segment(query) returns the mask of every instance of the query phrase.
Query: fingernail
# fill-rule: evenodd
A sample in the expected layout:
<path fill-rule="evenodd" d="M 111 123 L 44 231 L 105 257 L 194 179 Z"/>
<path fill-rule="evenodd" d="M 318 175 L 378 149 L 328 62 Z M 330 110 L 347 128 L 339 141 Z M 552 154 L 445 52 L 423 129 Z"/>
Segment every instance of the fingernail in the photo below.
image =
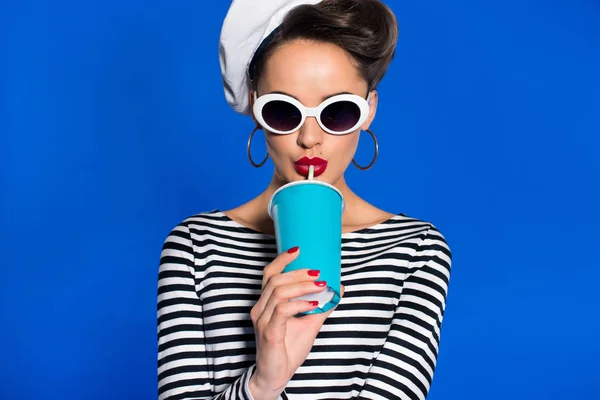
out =
<path fill-rule="evenodd" d="M 297 252 L 299 248 L 300 247 L 296 246 L 294 247 L 293 247 L 288 250 L 287 249 L 287 253 L 291 254 Z"/>
<path fill-rule="evenodd" d="M 314 284 L 319 287 L 324 287 L 326 284 L 326 282 L 324 281 L 315 281 Z"/>
<path fill-rule="evenodd" d="M 309 302 L 311 306 L 318 306 L 319 302 L 317 301 L 311 301 Z"/>
<path fill-rule="evenodd" d="M 318 276 L 320 273 L 320 271 L 318 270 L 309 270 L 308 273 L 309 276 Z"/>

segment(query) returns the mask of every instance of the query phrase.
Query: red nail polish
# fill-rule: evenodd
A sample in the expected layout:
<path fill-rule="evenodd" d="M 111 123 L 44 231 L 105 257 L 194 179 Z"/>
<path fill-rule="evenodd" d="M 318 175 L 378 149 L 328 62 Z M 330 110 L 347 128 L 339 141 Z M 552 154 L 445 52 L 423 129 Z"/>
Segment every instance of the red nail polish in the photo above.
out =
<path fill-rule="evenodd" d="M 318 270 L 309 270 L 308 273 L 309 276 L 318 276 L 320 273 L 320 271 Z"/>
<path fill-rule="evenodd" d="M 315 281 L 314 284 L 319 287 L 323 287 L 326 286 L 326 282 L 324 281 Z"/>
<path fill-rule="evenodd" d="M 294 246 L 296 247 L 293 247 L 286 251 L 290 254 L 295 253 L 297 250 L 298 252 L 299 247 L 298 246 Z"/>
<path fill-rule="evenodd" d="M 317 301 L 311 301 L 309 302 L 311 306 L 318 306 L 319 302 Z"/>

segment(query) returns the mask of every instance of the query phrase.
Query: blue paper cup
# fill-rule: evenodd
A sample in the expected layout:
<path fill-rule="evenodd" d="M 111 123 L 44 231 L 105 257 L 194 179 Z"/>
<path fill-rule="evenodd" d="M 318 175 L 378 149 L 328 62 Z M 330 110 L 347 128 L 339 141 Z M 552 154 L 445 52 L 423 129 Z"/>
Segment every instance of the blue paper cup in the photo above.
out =
<path fill-rule="evenodd" d="M 313 269 L 320 270 L 319 280 L 327 282 L 327 289 L 319 293 L 302 296 L 296 299 L 311 301 L 315 300 L 319 302 L 319 306 L 306 314 L 312 314 L 325 312 L 336 306 L 340 302 L 341 279 L 341 255 L 342 215 L 345 204 L 341 192 L 331 185 L 320 181 L 304 180 L 287 184 L 278 189 L 271 197 L 268 210 L 270 216 L 274 222 L 277 250 L 280 253 L 295 246 L 300 246 L 300 255 L 282 271 L 287 272 L 299 269 Z"/>

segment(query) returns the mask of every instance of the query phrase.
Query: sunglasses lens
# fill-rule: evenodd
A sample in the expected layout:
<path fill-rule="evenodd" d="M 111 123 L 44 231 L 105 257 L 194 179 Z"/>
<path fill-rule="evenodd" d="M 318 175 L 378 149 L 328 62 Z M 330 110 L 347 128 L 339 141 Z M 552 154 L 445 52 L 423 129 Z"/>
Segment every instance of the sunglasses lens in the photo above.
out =
<path fill-rule="evenodd" d="M 324 126 L 335 132 L 345 132 L 354 127 L 360 119 L 361 111 L 358 105 L 350 101 L 337 101 L 325 107 L 321 113 L 320 119 Z"/>
<path fill-rule="evenodd" d="M 289 102 L 278 100 L 274 100 L 265 104 L 262 110 L 262 116 L 266 124 L 270 127 L 276 130 L 285 132 L 294 130 L 300 124 L 302 117 L 300 110 L 295 106 Z"/>

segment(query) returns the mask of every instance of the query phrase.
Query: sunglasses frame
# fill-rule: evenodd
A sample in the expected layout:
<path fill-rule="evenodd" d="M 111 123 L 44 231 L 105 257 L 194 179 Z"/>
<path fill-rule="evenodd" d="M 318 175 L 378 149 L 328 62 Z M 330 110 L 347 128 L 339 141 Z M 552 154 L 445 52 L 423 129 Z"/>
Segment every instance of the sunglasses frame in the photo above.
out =
<path fill-rule="evenodd" d="M 369 104 L 370 94 L 366 99 L 360 96 L 353 94 L 341 94 L 333 96 L 325 100 L 318 107 L 307 107 L 293 97 L 278 93 L 273 93 L 267 94 L 257 97 L 257 93 L 254 91 L 254 98 L 253 113 L 259 124 L 270 132 L 281 135 L 289 134 L 298 130 L 305 122 L 307 117 L 315 117 L 321 128 L 326 132 L 333 135 L 342 135 L 350 133 L 358 129 L 368 118 L 370 109 Z M 343 131 L 333 131 L 324 126 L 320 118 L 321 112 L 328 106 L 339 101 L 348 101 L 357 105 L 360 111 L 360 117 L 356 124 L 350 129 Z M 301 120 L 298 125 L 291 130 L 287 131 L 281 131 L 274 128 L 267 124 L 262 115 L 262 111 L 265 105 L 272 101 L 284 101 L 296 107 L 301 112 Z"/>

